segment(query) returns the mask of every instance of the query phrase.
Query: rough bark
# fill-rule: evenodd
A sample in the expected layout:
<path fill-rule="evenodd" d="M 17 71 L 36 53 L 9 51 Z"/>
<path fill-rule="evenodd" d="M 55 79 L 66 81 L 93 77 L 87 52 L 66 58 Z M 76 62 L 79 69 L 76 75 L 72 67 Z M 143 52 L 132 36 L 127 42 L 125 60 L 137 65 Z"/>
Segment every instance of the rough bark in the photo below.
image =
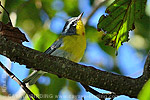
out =
<path fill-rule="evenodd" d="M 111 73 L 110 72 L 102 71 L 91 66 L 87 66 L 78 64 L 63 58 L 59 57 L 51 56 L 52 55 L 43 54 L 43 53 L 32 49 L 13 42 L 9 40 L 8 40 L 2 36 L 0 36 L 0 54 L 1 54 L 7 57 L 12 61 L 29 66 L 33 66 L 28 68 L 33 68 L 37 70 L 41 70 L 69 79 L 79 82 L 80 82 L 83 84 L 92 86 L 110 91 L 114 92 L 117 94 L 122 95 L 126 95 L 130 97 L 134 97 L 136 98 L 139 92 L 143 86 L 146 81 L 150 78 L 150 53 L 149 53 L 145 64 L 144 71 L 143 75 L 141 77 L 137 78 L 136 79 L 124 76 Z"/>

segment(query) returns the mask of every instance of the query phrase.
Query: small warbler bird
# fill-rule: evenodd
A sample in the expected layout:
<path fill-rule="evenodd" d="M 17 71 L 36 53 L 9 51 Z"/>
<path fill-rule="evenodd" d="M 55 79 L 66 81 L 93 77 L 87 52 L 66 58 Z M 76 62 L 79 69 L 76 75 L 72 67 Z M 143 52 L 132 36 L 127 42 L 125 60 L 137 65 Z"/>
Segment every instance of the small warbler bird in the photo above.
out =
<path fill-rule="evenodd" d="M 75 17 L 68 19 L 63 29 L 61 36 L 43 53 L 50 54 L 56 56 L 63 57 L 77 63 L 78 62 L 80 61 L 84 54 L 86 48 L 86 44 L 85 29 L 84 25 L 81 19 L 83 14 L 82 12 L 78 17 Z M 23 80 L 24 83 L 29 83 L 29 85 L 35 84 L 35 83 L 38 79 L 41 76 L 45 73 L 47 72 L 41 71 L 33 71 L 28 77 Z"/>

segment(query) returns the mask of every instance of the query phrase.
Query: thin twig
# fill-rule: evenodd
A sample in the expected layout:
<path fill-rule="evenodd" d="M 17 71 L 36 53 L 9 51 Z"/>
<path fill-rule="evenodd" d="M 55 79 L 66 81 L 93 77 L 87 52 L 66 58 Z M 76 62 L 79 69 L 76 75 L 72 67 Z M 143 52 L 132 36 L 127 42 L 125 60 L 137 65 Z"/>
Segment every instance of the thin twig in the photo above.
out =
<path fill-rule="evenodd" d="M 97 10 L 99 8 L 107 2 L 109 0 L 103 0 L 105 1 L 100 2 L 97 6 L 93 7 L 93 9 L 91 13 L 89 15 L 85 20 L 85 26 L 86 26 L 89 20 Z"/>
<path fill-rule="evenodd" d="M 39 100 L 40 100 L 37 96 L 32 93 L 26 86 L 26 85 L 21 82 L 15 75 L 11 72 L 0 62 L 1 69 L 2 67 L 4 70 L 10 77 L 11 78 L 17 82 L 28 95 L 30 99 L 31 100 L 33 100 L 32 98 L 33 96 L 34 100 Z"/>
<path fill-rule="evenodd" d="M 111 98 L 111 100 L 113 100 L 113 98 L 119 96 L 112 92 L 110 93 L 100 93 L 97 91 L 88 86 L 81 83 L 82 86 L 84 87 L 86 91 L 91 93 L 97 97 L 101 100 L 105 100 L 105 98 Z"/>
<path fill-rule="evenodd" d="M 83 100 L 85 100 L 83 96 L 82 99 Z"/>
<path fill-rule="evenodd" d="M 12 23 L 11 20 L 9 16 L 9 12 L 5 9 L 6 8 L 1 5 L 1 1 L 0 0 L 0 5 L 4 10 L 7 14 L 9 21 L 9 23 L 12 27 Z"/>

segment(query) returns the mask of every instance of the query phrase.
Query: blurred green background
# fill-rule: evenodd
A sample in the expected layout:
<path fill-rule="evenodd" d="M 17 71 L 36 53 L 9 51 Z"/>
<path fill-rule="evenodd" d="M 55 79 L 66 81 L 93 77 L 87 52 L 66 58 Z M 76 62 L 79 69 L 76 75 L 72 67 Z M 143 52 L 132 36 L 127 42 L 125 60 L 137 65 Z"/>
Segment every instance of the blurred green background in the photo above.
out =
<path fill-rule="evenodd" d="M 130 38 L 129 42 L 124 43 L 119 49 L 119 53 L 117 57 L 115 54 L 115 49 L 109 46 L 105 46 L 105 43 L 101 40 L 102 32 L 97 32 L 97 24 L 99 19 L 101 15 L 106 14 L 105 10 L 114 0 L 109 0 L 101 5 L 99 5 L 103 0 L 1 0 L 2 4 L 7 9 L 10 14 L 10 17 L 12 21 L 14 26 L 19 27 L 22 32 L 25 33 L 31 43 L 25 43 L 24 45 L 31 47 L 39 51 L 44 52 L 55 40 L 60 34 L 67 19 L 71 17 L 78 16 L 82 12 L 84 12 L 83 20 L 85 24 L 86 32 L 87 44 L 87 48 L 83 58 L 80 64 L 91 65 L 96 67 L 96 68 L 116 73 L 132 77 L 139 77 L 142 73 L 145 60 L 147 54 L 150 49 L 150 0 L 147 1 L 146 9 L 143 18 L 135 23 L 135 30 L 130 32 L 129 36 Z M 85 100 L 99 100 L 91 94 L 86 92 L 80 84 L 76 82 L 62 78 L 61 79 L 54 75 L 50 74 L 45 74 L 47 75 L 41 77 L 36 84 L 29 88 L 37 94 L 43 94 L 39 96 L 43 96 L 48 93 L 49 98 L 42 98 L 41 100 L 73 100 L 80 99 L 85 96 Z M 12 80 L 8 77 L 3 77 L 5 73 L 0 68 L 0 78 L 2 79 L 0 82 L 0 95 L 1 93 L 0 99 L 3 97 L 14 94 L 22 93 L 21 97 L 11 99 L 17 100 L 22 99 L 24 95 L 21 91 L 19 86 Z M 0 56 L 0 60 L 13 71 L 15 75 L 19 77 L 19 79 L 23 79 L 27 76 L 29 71 L 25 67 L 23 68 L 18 64 L 11 63 L 9 60 L 2 56 Z M 8 18 L 5 12 L 0 8 L 1 13 L 0 18 L 3 22 L 7 23 Z M 120 96 L 114 99 L 117 100 L 130 100 L 130 98 L 126 96 Z M 90 18 L 89 16 L 97 6 L 99 7 Z M 101 92 L 109 92 L 102 90 L 98 89 L 94 88 Z M 2 91 L 4 87 L 6 87 L 6 91 Z"/>

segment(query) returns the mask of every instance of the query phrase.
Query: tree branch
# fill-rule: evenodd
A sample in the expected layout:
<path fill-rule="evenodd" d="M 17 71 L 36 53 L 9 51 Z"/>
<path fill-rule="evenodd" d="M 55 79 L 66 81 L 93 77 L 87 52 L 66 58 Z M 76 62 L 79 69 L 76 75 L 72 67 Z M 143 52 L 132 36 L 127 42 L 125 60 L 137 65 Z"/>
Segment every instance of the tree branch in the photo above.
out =
<path fill-rule="evenodd" d="M 33 96 L 34 100 L 39 100 L 41 100 L 29 90 L 23 82 L 22 82 L 11 72 L 0 62 L 0 66 L 3 70 L 4 68 L 4 70 L 10 77 L 11 78 L 18 83 L 27 94 L 29 96 L 30 100 L 33 100 L 32 98 Z"/>
<path fill-rule="evenodd" d="M 7 57 L 12 61 L 19 62 L 17 63 L 23 64 L 29 66 L 33 66 L 31 67 L 37 70 L 41 70 L 69 79 L 79 82 L 80 82 L 85 85 L 90 85 L 99 88 L 114 92 L 118 95 L 126 95 L 130 97 L 134 97 L 136 98 L 139 92 L 143 86 L 146 81 L 150 78 L 150 75 L 145 72 L 144 73 L 142 76 L 136 79 L 111 73 L 109 72 L 99 70 L 91 66 L 87 66 L 78 64 L 68 60 L 64 58 L 52 56 L 53 55 L 43 54 L 43 53 L 32 49 L 13 42 L 9 40 L 8 40 L 2 36 L 0 36 L 0 54 L 1 54 Z M 150 52 L 149 52 L 145 65 L 145 69 L 149 68 L 150 64 Z M 149 70 L 144 70 L 144 71 L 148 71 L 150 74 Z"/>
<path fill-rule="evenodd" d="M 100 93 L 96 91 L 90 87 L 81 83 L 81 84 L 86 90 L 86 91 L 91 93 L 101 100 L 105 100 L 105 98 L 111 98 L 112 99 L 118 96 L 119 95 L 117 95 L 114 93 L 113 92 L 109 93 Z"/>
<path fill-rule="evenodd" d="M 92 11 L 86 19 L 85 17 L 85 24 L 84 22 L 85 26 L 86 26 L 89 20 L 100 7 L 105 4 L 108 0 L 102 0 L 101 2 L 97 1 L 99 2 L 97 5 L 93 6 L 93 10 Z"/>

